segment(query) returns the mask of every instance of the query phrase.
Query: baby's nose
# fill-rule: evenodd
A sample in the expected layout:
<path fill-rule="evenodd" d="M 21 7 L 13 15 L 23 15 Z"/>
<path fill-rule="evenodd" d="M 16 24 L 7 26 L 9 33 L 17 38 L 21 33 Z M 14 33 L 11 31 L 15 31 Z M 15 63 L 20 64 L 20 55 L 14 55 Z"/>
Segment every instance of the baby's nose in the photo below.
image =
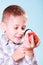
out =
<path fill-rule="evenodd" d="M 24 31 L 20 30 L 18 30 L 18 34 L 24 34 Z"/>

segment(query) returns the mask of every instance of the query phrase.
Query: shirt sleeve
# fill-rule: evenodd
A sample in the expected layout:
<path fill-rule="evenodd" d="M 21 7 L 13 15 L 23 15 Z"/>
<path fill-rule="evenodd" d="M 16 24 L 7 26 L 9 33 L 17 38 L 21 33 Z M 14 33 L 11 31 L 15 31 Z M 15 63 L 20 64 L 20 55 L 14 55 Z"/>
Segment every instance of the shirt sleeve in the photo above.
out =
<path fill-rule="evenodd" d="M 10 56 L 2 50 L 5 50 L 1 47 L 3 46 L 0 46 L 0 65 L 14 65 L 13 59 L 10 57 L 12 56 Z"/>
<path fill-rule="evenodd" d="M 3 50 L 0 44 L 0 65 L 2 65 L 2 64 L 4 61 L 4 57 Z"/>
<path fill-rule="evenodd" d="M 30 56 L 25 56 L 25 60 L 27 64 L 32 65 L 38 65 L 36 60 L 35 56 L 29 57 Z"/>

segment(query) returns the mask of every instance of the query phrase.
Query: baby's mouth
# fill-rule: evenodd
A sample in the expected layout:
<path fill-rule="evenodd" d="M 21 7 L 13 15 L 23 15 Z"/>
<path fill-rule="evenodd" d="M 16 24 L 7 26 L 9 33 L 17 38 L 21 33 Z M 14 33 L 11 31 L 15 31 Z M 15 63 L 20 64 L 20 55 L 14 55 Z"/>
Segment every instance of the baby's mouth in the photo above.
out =
<path fill-rule="evenodd" d="M 15 38 L 20 39 L 23 37 L 21 36 L 15 36 Z"/>

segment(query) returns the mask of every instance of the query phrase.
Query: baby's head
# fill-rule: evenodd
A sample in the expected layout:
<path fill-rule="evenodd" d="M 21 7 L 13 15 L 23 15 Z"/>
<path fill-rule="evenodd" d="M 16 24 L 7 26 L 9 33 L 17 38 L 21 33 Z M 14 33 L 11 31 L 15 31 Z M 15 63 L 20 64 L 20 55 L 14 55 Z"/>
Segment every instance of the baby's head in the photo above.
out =
<path fill-rule="evenodd" d="M 6 8 L 5 9 L 3 12 L 2 20 L 1 25 L 2 29 L 4 32 L 7 38 L 16 43 L 19 43 L 21 40 L 23 38 L 26 27 L 26 23 L 27 17 L 25 12 L 20 6 L 16 5 L 13 5 L 9 6 Z"/>

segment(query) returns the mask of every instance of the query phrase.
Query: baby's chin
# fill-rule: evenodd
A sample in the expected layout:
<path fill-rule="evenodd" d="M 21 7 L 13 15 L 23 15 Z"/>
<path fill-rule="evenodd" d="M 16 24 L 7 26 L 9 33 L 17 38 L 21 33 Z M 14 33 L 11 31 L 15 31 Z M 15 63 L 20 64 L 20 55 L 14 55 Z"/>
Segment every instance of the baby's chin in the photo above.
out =
<path fill-rule="evenodd" d="M 19 45 L 21 43 L 19 42 L 13 42 L 14 44 Z"/>
<path fill-rule="evenodd" d="M 15 44 L 17 44 L 21 42 L 21 40 L 17 40 L 13 41 Z"/>
<path fill-rule="evenodd" d="M 15 38 L 11 39 L 13 43 L 17 44 L 20 43 L 21 43 L 22 39 L 23 38 L 17 39 L 19 38 Z"/>

